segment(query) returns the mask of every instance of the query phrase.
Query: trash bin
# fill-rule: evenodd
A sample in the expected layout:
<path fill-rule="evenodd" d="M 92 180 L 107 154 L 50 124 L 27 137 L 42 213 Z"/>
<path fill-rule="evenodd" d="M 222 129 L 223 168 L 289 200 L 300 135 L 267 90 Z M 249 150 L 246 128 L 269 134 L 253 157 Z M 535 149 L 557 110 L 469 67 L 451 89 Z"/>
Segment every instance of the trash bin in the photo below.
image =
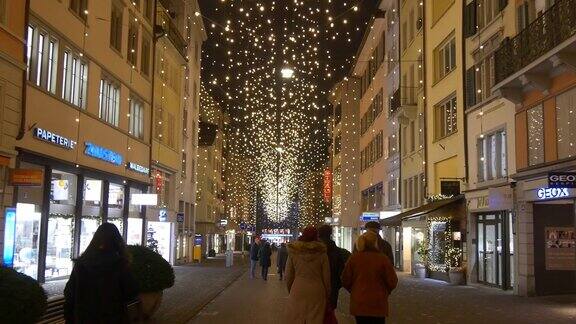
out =
<path fill-rule="evenodd" d="M 231 250 L 227 250 L 225 254 L 226 254 L 226 267 L 230 267 L 233 266 L 233 251 Z"/>

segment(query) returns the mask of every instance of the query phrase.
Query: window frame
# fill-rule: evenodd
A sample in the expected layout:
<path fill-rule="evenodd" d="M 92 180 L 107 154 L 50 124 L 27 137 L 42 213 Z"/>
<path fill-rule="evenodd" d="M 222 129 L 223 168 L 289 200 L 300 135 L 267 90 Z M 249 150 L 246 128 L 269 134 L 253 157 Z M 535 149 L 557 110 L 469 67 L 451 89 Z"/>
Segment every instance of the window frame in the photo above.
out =
<path fill-rule="evenodd" d="M 574 116 L 576 108 L 576 87 L 573 87 L 556 95 L 555 98 L 556 132 L 557 140 L 556 140 L 558 159 L 560 160 L 564 159 L 573 158 L 576 154 L 576 148 L 573 148 L 571 153 L 570 150 L 561 149 L 562 140 L 560 134 L 562 126 L 568 128 L 568 132 L 573 134 L 572 138 L 568 137 L 568 141 L 573 140 L 573 142 L 568 146 L 575 147 L 575 145 L 571 145 L 576 141 L 576 130 L 575 123 L 573 118 L 566 117 L 561 113 L 561 109 L 565 109 L 569 111 L 567 112 L 573 116 Z M 559 104 L 567 102 L 558 99 L 563 99 L 564 96 L 569 97 L 565 99 L 568 101 L 568 107 L 560 107 Z M 560 121 L 566 121 L 568 125 L 564 126 Z M 569 153 L 565 155 L 561 155 L 565 151 Z"/>
<path fill-rule="evenodd" d="M 544 114 L 544 108 L 542 103 L 541 103 L 526 110 L 527 118 L 526 117 L 527 145 L 527 151 L 528 167 L 538 165 L 544 163 L 546 159 L 545 156 L 544 143 L 545 143 Z M 531 114 L 537 110 L 540 110 L 541 120 L 541 136 L 540 136 L 536 136 L 540 134 L 536 134 L 530 130 Z M 536 141 L 539 137 L 543 141 L 538 145 L 537 145 L 535 150 L 531 150 L 530 141 L 530 134 L 535 135 Z M 537 158 L 539 159 L 532 164 L 531 152 L 535 152 L 537 151 L 541 153 L 541 158 Z"/>
<path fill-rule="evenodd" d="M 434 141 L 438 141 L 442 139 L 446 138 L 458 132 L 458 105 L 456 93 L 454 93 L 447 98 L 443 100 L 438 104 L 434 106 Z M 447 115 L 447 109 L 448 105 L 450 106 L 449 112 Z M 451 131 L 447 130 L 451 127 Z"/>
<path fill-rule="evenodd" d="M 107 123 L 116 127 L 119 127 L 120 116 L 121 88 L 121 83 L 105 74 L 103 74 L 100 80 L 99 95 L 99 113 L 98 115 L 101 120 Z M 115 103 L 112 107 L 113 110 L 110 110 L 110 103 Z M 104 101 L 104 97 L 106 100 L 106 105 L 104 108 Z M 110 89 L 115 90 L 110 93 Z M 112 92 L 115 96 L 111 97 Z"/>
<path fill-rule="evenodd" d="M 55 37 L 49 30 L 38 24 L 32 22 L 26 27 L 28 32 L 27 41 L 26 57 L 27 65 L 27 80 L 34 85 L 56 95 L 58 86 L 58 66 L 61 43 L 59 38 Z M 42 46 L 43 50 L 39 52 L 40 40 L 42 40 Z"/>
<path fill-rule="evenodd" d="M 61 98 L 73 105 L 82 109 L 86 109 L 87 105 L 89 64 L 79 52 L 69 47 L 65 47 L 62 56 L 62 69 L 61 84 Z"/>
<path fill-rule="evenodd" d="M 70 0 L 69 5 L 69 9 L 75 16 L 85 23 L 87 22 L 88 0 Z"/>
<path fill-rule="evenodd" d="M 508 176 L 508 166 L 507 131 L 505 127 L 502 127 L 488 133 L 479 135 L 477 138 L 477 180 L 479 183 L 483 182 L 503 179 Z M 491 146 L 493 142 L 495 147 Z"/>
<path fill-rule="evenodd" d="M 139 24 L 135 19 L 134 15 L 130 15 L 129 23 L 128 27 L 127 48 L 127 60 L 131 65 L 132 68 L 135 69 L 138 67 L 138 54 L 140 47 L 139 40 L 140 28 Z"/>
<path fill-rule="evenodd" d="M 122 51 L 122 44 L 123 22 L 123 13 L 124 9 L 121 5 L 117 4 L 113 1 L 111 6 L 110 19 L 110 31 L 109 44 L 111 48 L 121 55 Z"/>
<path fill-rule="evenodd" d="M 455 32 L 453 30 L 434 50 L 434 71 L 435 83 L 437 83 L 445 78 L 454 71 L 457 67 L 457 61 L 456 59 L 457 53 Z"/>
<path fill-rule="evenodd" d="M 134 137 L 142 140 L 144 139 L 145 119 L 145 106 L 144 102 L 134 95 L 130 95 L 129 116 L 129 133 Z"/>

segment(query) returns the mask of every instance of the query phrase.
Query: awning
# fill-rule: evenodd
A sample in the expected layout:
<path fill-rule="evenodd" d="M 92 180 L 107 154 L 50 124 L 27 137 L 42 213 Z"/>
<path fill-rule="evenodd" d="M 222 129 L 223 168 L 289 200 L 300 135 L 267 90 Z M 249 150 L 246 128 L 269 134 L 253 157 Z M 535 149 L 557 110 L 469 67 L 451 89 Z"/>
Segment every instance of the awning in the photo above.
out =
<path fill-rule="evenodd" d="M 459 195 L 452 198 L 436 201 L 432 202 L 410 210 L 404 212 L 389 218 L 380 221 L 381 225 L 386 226 L 400 226 L 403 220 L 408 219 L 427 214 L 434 211 L 454 203 L 458 203 L 464 200 L 464 195 Z"/>

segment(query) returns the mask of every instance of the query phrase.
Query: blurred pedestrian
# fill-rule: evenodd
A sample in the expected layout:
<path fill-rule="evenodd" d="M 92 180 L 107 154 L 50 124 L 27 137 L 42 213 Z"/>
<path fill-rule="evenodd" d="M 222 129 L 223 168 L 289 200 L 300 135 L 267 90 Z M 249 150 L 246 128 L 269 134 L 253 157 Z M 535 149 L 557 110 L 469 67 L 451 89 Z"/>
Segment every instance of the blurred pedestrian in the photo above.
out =
<path fill-rule="evenodd" d="M 89 245 L 79 258 L 75 260 L 72 272 L 64 290 L 65 302 L 65 317 L 66 323 L 129 323 L 127 304 L 136 299 L 138 294 L 137 284 L 132 275 L 124 241 L 116 226 L 110 223 L 104 223 L 98 227 Z"/>
<path fill-rule="evenodd" d="M 261 267 L 261 272 L 262 278 L 266 281 L 267 281 L 268 271 L 271 265 L 271 258 L 272 252 L 271 248 L 270 243 L 265 241 L 261 245 L 261 247 L 259 253 L 259 259 Z"/>
<path fill-rule="evenodd" d="M 283 275 L 285 272 L 288 255 L 288 251 L 285 243 L 281 243 L 281 244 L 278 250 L 277 257 L 277 269 L 278 267 L 279 280 L 283 280 Z"/>
<path fill-rule="evenodd" d="M 257 237 L 255 237 L 253 242 L 250 248 L 250 278 L 254 279 L 255 277 L 255 272 L 258 261 L 260 246 L 260 239 Z"/>
<path fill-rule="evenodd" d="M 393 289 L 395 289 L 398 281 L 394 268 L 389 258 L 381 252 L 378 243 L 378 235 L 372 231 L 368 231 L 358 238 L 356 245 L 357 251 L 351 256 L 346 264 L 342 277 L 342 285 L 351 293 L 350 306 L 350 313 L 356 317 L 357 324 L 370 323 L 385 323 L 385 319 L 389 314 L 388 298 Z"/>
<path fill-rule="evenodd" d="M 365 227 L 367 231 L 371 231 L 377 235 L 378 244 L 378 248 L 380 252 L 385 254 L 389 259 L 394 266 L 394 254 L 391 246 L 390 243 L 385 240 L 381 237 L 379 233 L 381 229 L 381 226 L 379 222 L 373 221 L 371 221 L 366 223 Z"/>
<path fill-rule="evenodd" d="M 301 237 L 296 242 L 288 244 L 288 257 L 286 271 L 286 278 L 289 295 L 287 308 L 289 323 L 323 324 L 327 309 L 330 292 L 330 267 L 325 245 L 318 241 L 318 231 L 313 227 L 308 227 L 303 230 Z"/>
<path fill-rule="evenodd" d="M 342 286 L 341 279 L 341 275 L 344 269 L 346 262 L 350 256 L 350 252 L 344 249 L 337 247 L 335 242 L 332 239 L 332 227 L 329 225 L 321 225 L 318 230 L 320 241 L 326 245 L 327 249 L 327 255 L 329 260 L 330 268 L 331 287 L 330 302 L 332 309 L 336 309 L 338 304 L 339 291 Z"/>

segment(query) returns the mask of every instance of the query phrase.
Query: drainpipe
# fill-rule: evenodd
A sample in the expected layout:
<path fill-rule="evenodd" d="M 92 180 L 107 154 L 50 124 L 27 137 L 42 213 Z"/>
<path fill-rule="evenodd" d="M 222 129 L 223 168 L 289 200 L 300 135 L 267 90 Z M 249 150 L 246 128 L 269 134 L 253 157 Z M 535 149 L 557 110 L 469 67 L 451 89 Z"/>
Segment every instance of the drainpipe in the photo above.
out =
<path fill-rule="evenodd" d="M 425 1 L 422 1 L 422 61 L 420 62 L 422 66 L 423 94 L 423 115 L 424 123 L 423 127 L 424 149 L 424 162 L 423 160 L 424 169 L 425 189 L 424 193 L 429 195 L 428 165 L 428 129 L 427 124 L 428 120 L 427 115 L 427 80 L 426 53 L 426 26 L 427 22 L 426 17 L 426 8 Z"/>
<path fill-rule="evenodd" d="M 466 108 L 467 97 L 466 86 L 466 39 L 464 31 L 465 26 L 463 23 L 461 28 L 462 38 L 462 49 L 461 53 L 462 55 L 462 78 L 463 100 L 462 104 L 463 106 L 463 110 L 464 142 L 464 160 L 465 174 L 464 176 L 467 186 L 469 182 L 469 174 L 468 151 L 468 147 L 467 136 L 468 134 L 466 112 L 465 114 Z M 462 17 L 465 18 L 466 16 L 466 7 L 463 1 L 462 12 Z"/>
<path fill-rule="evenodd" d="M 26 98 L 27 90 L 27 70 L 25 69 L 22 73 L 23 78 L 22 82 L 21 103 L 21 115 L 20 126 L 19 131 L 17 135 L 16 140 L 20 140 L 23 138 L 26 131 Z M 30 0 L 26 0 L 25 8 L 24 33 L 24 42 L 25 46 L 23 48 L 23 58 L 26 59 L 27 57 L 27 48 L 28 30 L 30 11 Z"/>

